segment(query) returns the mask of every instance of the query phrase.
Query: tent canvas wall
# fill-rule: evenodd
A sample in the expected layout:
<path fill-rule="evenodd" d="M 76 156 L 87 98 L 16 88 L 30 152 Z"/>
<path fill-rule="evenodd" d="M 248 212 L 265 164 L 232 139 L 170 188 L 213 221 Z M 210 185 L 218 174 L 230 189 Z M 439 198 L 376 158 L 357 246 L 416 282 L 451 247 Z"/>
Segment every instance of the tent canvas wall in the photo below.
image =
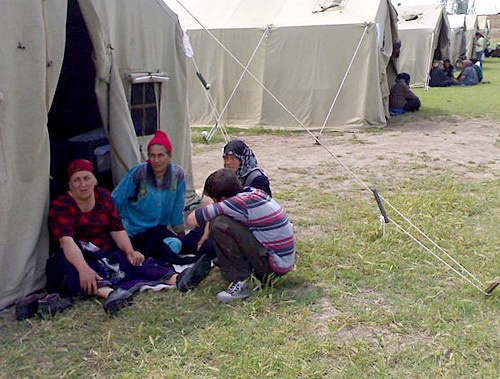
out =
<path fill-rule="evenodd" d="M 456 60 L 461 56 L 466 54 L 467 49 L 466 42 L 466 28 L 465 15 L 448 15 L 451 30 L 450 47 L 450 60 L 452 64 L 455 64 Z"/>
<path fill-rule="evenodd" d="M 428 75 L 430 71 L 434 59 L 449 59 L 450 28 L 446 12 L 443 5 L 438 4 L 432 5 L 406 6 L 399 6 L 395 8 L 398 13 L 398 22 L 399 34 L 401 41 L 401 50 L 398 61 L 398 71 L 408 73 L 411 77 L 411 85 L 421 87 L 426 85 Z"/>
<path fill-rule="evenodd" d="M 487 40 L 488 44 L 489 44 L 490 37 L 490 33 L 491 25 L 490 21 L 486 15 L 478 15 L 478 28 L 480 32 L 484 35 Z"/>
<path fill-rule="evenodd" d="M 467 56 L 470 60 L 470 58 L 475 58 L 475 51 L 474 46 L 475 34 L 479 29 L 478 20 L 478 16 L 476 15 L 466 15 L 466 21 L 467 29 L 466 34 Z"/>
<path fill-rule="evenodd" d="M 81 131 L 78 117 L 97 111 L 101 117 L 89 119 L 100 125 L 86 125 L 90 129 L 102 125 L 111 145 L 113 174 L 116 180 L 141 159 L 140 145 L 147 142 L 151 136 L 136 137 L 130 102 L 135 87 L 134 74 L 147 75 L 157 73 L 161 80 L 152 84 L 155 95 L 153 101 L 160 127 L 168 133 L 173 145 L 173 160 L 185 167 L 190 195 L 194 194 L 191 170 L 190 136 L 187 113 L 186 72 L 186 60 L 183 49 L 182 34 L 177 17 L 161 0 L 77 0 L 13 1 L 1 0 L 0 34 L 0 174 L 0 309 L 44 284 L 44 270 L 49 248 L 47 221 L 50 158 L 53 162 L 65 158 L 50 151 L 50 140 L 62 135 L 66 138 Z M 88 69 L 95 74 L 89 86 L 95 90 L 88 97 L 82 96 L 81 82 L 67 82 L 68 78 L 88 75 Z M 86 67 L 79 67 L 78 60 L 70 54 L 72 44 L 91 48 L 87 52 L 93 59 L 86 59 Z M 60 112 L 64 94 L 75 97 L 63 104 L 73 108 L 74 113 Z M 90 45 L 80 39 L 85 29 Z M 78 19 L 84 20 L 84 28 L 78 27 Z"/>
<path fill-rule="evenodd" d="M 195 52 L 194 60 L 211 86 L 210 92 L 220 113 L 244 71 L 215 41 L 203 27 L 207 28 L 245 66 L 254 55 L 248 70 L 299 119 L 300 123 L 291 116 L 253 79 L 246 73 L 221 120 L 227 123 L 245 125 L 252 124 L 292 127 L 301 125 L 319 127 L 324 125 L 336 127 L 386 125 L 389 88 L 387 78 L 389 62 L 397 35 L 394 10 L 388 0 L 342 0 L 340 5 L 318 13 L 312 13 L 320 8 L 318 0 L 255 0 L 250 2 L 242 0 L 194 0 L 185 3 L 189 11 L 201 22 L 203 28 L 174 0 L 165 1 L 179 16 L 182 26 L 186 29 Z M 215 117 L 193 69 L 188 72 L 190 113 L 192 124 L 213 124 Z M 340 87 L 354 55 L 354 61 L 329 118 L 327 116 L 334 98 Z"/>

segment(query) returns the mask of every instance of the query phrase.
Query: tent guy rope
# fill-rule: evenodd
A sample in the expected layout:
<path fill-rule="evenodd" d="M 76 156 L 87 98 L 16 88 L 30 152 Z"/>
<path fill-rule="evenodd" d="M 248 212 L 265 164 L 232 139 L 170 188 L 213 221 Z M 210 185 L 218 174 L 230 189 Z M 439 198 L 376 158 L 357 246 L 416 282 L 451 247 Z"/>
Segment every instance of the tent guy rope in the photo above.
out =
<path fill-rule="evenodd" d="M 441 252 L 446 257 L 443 258 L 433 251 L 422 242 L 414 236 L 407 230 L 393 220 L 391 220 L 398 229 L 409 237 L 451 270 L 482 293 L 486 295 L 491 295 L 492 291 L 500 284 L 500 281 L 494 282 L 487 288 L 483 289 L 486 286 L 480 281 L 453 258 L 442 248 L 400 212 L 388 201 L 377 193 L 376 191 L 369 188 L 366 183 L 362 180 L 332 152 L 328 147 L 323 144 L 317 136 L 302 123 L 274 94 L 270 92 L 260 80 L 227 49 L 224 45 L 178 0 L 175 0 L 214 40 L 244 71 L 247 74 L 268 94 L 314 139 L 315 143 L 319 145 L 329 153 L 336 161 L 341 166 L 369 193 L 374 195 L 390 207 L 423 237 Z M 383 208 L 380 202 L 378 203 L 381 212 Z M 363 36 L 357 46 L 359 49 Z M 369 25 L 365 25 L 365 33 L 368 26 Z M 331 108 L 332 109 L 335 102 L 335 98 Z M 388 217 L 385 222 L 389 221 Z M 448 258 L 451 262 L 446 261 Z"/>

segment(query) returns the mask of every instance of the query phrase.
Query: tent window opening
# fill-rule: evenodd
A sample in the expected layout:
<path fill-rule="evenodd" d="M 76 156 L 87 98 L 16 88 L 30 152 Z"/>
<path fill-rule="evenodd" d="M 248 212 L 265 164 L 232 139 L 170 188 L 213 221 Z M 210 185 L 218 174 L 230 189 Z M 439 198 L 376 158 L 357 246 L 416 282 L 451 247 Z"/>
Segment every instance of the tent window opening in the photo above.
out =
<path fill-rule="evenodd" d="M 157 104 L 154 83 L 138 83 L 136 84 L 132 84 L 131 103 L 131 113 L 135 130 L 137 136 L 145 136 L 153 134 L 156 132 L 158 124 L 157 115 L 158 115 L 157 108 Z"/>
<path fill-rule="evenodd" d="M 165 72 L 131 73 L 126 76 L 131 83 L 131 93 L 130 104 L 132 117 L 136 134 L 139 137 L 154 134 L 159 128 L 159 111 L 161 100 L 162 83 L 168 82 L 169 78 Z"/>

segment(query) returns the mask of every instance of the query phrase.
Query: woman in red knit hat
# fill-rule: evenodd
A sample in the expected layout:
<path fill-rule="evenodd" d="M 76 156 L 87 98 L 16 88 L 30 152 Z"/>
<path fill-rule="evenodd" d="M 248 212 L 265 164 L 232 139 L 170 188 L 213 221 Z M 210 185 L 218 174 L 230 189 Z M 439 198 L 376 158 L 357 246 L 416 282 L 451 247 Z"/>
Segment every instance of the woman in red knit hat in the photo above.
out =
<path fill-rule="evenodd" d="M 125 228 L 133 243 L 146 255 L 154 258 L 166 265 L 192 263 L 193 259 L 180 256 L 181 240 L 184 236 L 184 213 L 186 186 L 183 168 L 171 162 L 172 156 L 172 145 L 167 135 L 159 129 L 148 145 L 148 161 L 132 168 L 112 193 L 113 200 L 123 221 Z"/>

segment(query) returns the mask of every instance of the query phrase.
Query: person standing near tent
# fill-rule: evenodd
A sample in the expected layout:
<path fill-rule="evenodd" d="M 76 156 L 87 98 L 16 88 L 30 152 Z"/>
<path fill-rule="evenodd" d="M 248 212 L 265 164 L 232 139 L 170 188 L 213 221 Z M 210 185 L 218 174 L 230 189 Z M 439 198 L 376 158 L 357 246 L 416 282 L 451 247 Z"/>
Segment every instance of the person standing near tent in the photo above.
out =
<path fill-rule="evenodd" d="M 479 32 L 476 32 L 475 37 L 474 45 L 476 57 L 477 61 L 479 62 L 481 67 L 482 67 L 482 63 L 485 49 L 486 49 L 486 40 L 483 35 Z"/>
<path fill-rule="evenodd" d="M 114 313 L 129 301 L 136 291 L 162 285 L 177 285 L 180 290 L 195 286 L 199 278 L 203 278 L 203 272 L 207 272 L 206 263 L 202 262 L 185 273 L 177 274 L 173 269 L 162 266 L 135 250 L 122 224 L 108 191 L 97 186 L 92 162 L 82 159 L 71 162 L 67 169 L 70 190 L 52 202 L 49 211 L 49 226 L 54 242 L 61 247 L 47 261 L 47 292 L 52 293 L 60 293 L 63 297 L 94 295 L 105 299 L 104 308 L 108 313 Z"/>
<path fill-rule="evenodd" d="M 409 86 L 410 80 L 410 75 L 406 73 L 399 73 L 396 78 L 396 82 L 391 89 L 389 99 L 389 108 L 399 111 L 416 111 L 420 108 L 421 103 L 418 97 L 411 91 Z"/>
<path fill-rule="evenodd" d="M 123 221 L 124 226 L 134 245 L 143 252 L 146 256 L 155 258 L 164 265 L 193 263 L 193 259 L 179 256 L 184 236 L 184 209 L 186 190 L 186 185 L 183 168 L 171 162 L 172 156 L 172 147 L 168 136 L 159 129 L 148 145 L 148 161 L 132 168 L 112 193 L 114 203 Z"/>
<path fill-rule="evenodd" d="M 239 179 L 231 169 L 223 168 L 211 174 L 205 181 L 204 191 L 215 203 L 197 209 L 187 216 L 187 224 L 202 227 L 210 221 L 210 235 L 214 244 L 218 261 L 223 277 L 231 283 L 227 289 L 218 293 L 216 297 L 219 301 L 227 302 L 248 297 L 251 292 L 249 284 L 249 279 L 252 273 L 260 280 L 265 282 L 272 275 L 282 275 L 292 270 L 295 258 L 295 242 L 293 228 L 286 213 L 278 203 L 262 190 L 249 187 L 243 188 Z"/>
<path fill-rule="evenodd" d="M 260 189 L 272 196 L 269 179 L 262 169 L 259 168 L 257 160 L 251 148 L 243 140 L 232 140 L 224 146 L 222 156 L 225 168 L 232 170 L 237 176 L 243 187 L 250 187 Z M 215 250 L 209 237 L 208 226 L 204 230 L 197 226 L 187 234 L 183 242 L 183 253 L 199 255 L 204 254 L 208 254 L 215 259 Z M 210 200 L 205 205 L 211 202 Z"/>

